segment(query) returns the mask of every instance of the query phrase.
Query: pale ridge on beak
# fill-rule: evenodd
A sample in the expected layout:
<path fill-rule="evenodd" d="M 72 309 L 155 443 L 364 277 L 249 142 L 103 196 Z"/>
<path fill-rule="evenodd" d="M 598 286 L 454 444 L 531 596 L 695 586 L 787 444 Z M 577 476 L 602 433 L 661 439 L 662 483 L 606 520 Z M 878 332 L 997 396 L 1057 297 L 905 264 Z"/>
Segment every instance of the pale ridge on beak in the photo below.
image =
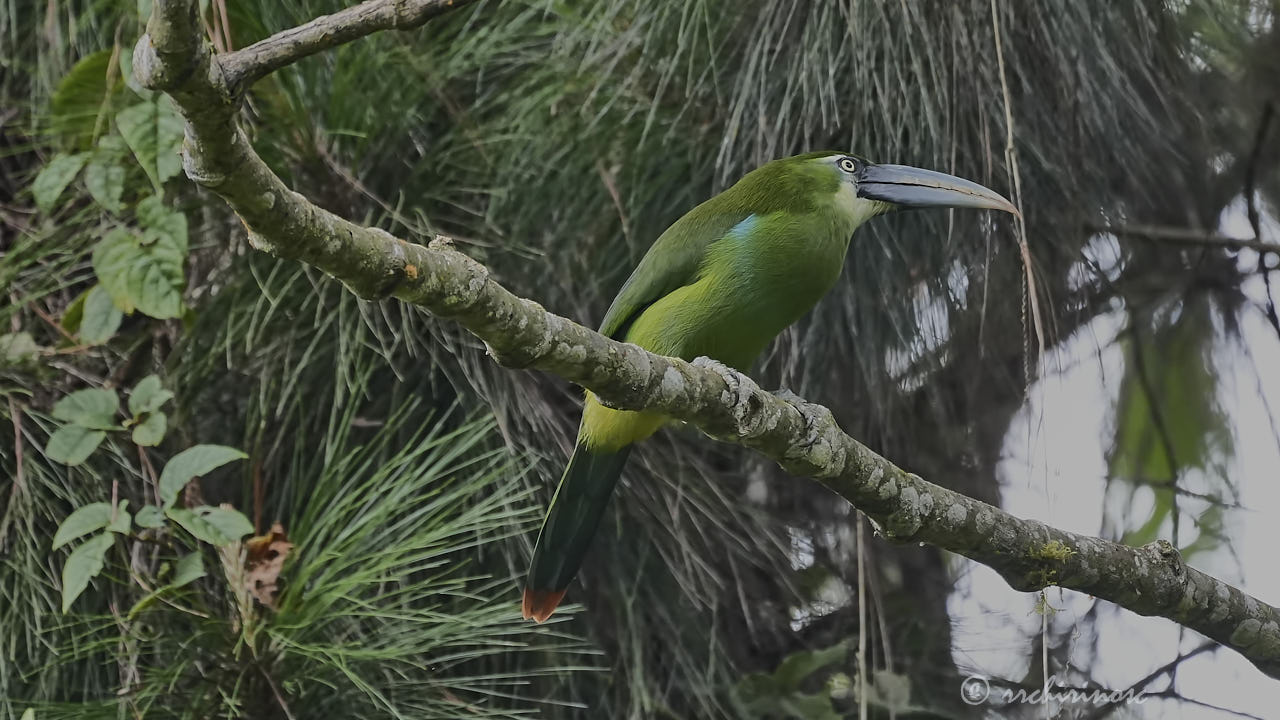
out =
<path fill-rule="evenodd" d="M 858 197 L 886 202 L 904 208 L 944 207 L 990 209 L 1002 211 L 1021 216 L 1016 207 L 1003 196 L 979 184 L 948 174 L 910 166 L 886 164 L 867 164 L 858 176 Z"/>

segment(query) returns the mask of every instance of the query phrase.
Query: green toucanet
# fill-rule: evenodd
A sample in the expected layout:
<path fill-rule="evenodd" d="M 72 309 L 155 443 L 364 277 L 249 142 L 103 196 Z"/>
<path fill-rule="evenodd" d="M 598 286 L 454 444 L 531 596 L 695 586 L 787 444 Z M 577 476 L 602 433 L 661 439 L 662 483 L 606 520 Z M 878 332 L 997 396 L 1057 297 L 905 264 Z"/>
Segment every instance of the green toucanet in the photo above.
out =
<path fill-rule="evenodd" d="M 656 240 L 614 299 L 598 331 L 605 336 L 635 344 L 657 354 L 690 360 L 704 355 L 744 372 L 779 333 L 805 313 L 835 284 L 853 233 L 866 220 L 894 209 L 926 207 L 987 208 L 1017 213 L 1012 203 L 987 188 L 953 176 L 907 166 L 875 164 L 844 152 L 818 152 L 772 161 L 742 177 L 736 184 L 685 214 Z M 633 444 L 647 438 L 668 420 L 660 414 L 607 409 L 588 392 L 576 444 L 539 535 L 523 595 L 523 617 L 543 621 L 552 614 L 580 566 Z"/>

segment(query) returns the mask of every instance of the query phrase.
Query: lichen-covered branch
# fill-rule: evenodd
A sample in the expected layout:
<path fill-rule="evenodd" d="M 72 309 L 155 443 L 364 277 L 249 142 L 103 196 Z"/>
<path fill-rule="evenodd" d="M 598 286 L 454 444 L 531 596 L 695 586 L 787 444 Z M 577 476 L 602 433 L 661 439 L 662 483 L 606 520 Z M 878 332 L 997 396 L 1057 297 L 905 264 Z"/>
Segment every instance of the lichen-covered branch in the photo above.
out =
<path fill-rule="evenodd" d="M 484 341 L 493 357 L 506 367 L 540 369 L 589 388 L 616 408 L 654 410 L 694 424 L 711 436 L 755 449 L 795 475 L 816 478 L 872 518 L 887 539 L 927 543 L 972 558 L 998 571 L 1015 589 L 1029 591 L 1055 585 L 1101 597 L 1138 613 L 1169 618 L 1239 651 L 1265 672 L 1280 679 L 1280 610 L 1187 565 L 1171 545 L 1163 541 L 1137 548 L 1072 533 L 1010 515 L 1000 509 L 933 484 L 903 470 L 841 431 L 829 410 L 786 393 L 765 392 L 748 377 L 704 357 L 692 363 L 654 355 L 634 345 L 617 342 L 549 312 L 535 302 L 515 296 L 490 277 L 486 269 L 439 238 L 427 247 L 406 242 L 378 229 L 359 226 L 322 209 L 292 191 L 264 164 L 235 124 L 236 105 L 223 62 L 198 35 L 193 0 L 156 0 L 154 15 L 135 52 L 135 67 L 142 84 L 171 95 L 187 122 L 183 164 L 190 178 L 221 196 L 245 223 L 255 248 L 308 263 L 338 278 L 359 296 L 370 299 L 396 297 L 455 320 Z M 325 40 L 260 64 L 267 69 L 336 42 Z M 330 28 L 333 37 L 358 37 L 373 23 L 356 32 Z"/>

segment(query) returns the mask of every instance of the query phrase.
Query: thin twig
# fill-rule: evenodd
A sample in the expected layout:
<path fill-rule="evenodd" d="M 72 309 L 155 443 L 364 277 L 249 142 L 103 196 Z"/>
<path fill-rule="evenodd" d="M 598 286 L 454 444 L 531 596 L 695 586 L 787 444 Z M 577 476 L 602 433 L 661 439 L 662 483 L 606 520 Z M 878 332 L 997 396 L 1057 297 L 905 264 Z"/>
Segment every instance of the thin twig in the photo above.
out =
<path fill-rule="evenodd" d="M 1108 233 L 1120 238 L 1130 237 L 1190 246 L 1210 246 L 1236 250 L 1247 248 L 1264 254 L 1273 253 L 1280 255 L 1280 243 L 1265 242 L 1257 238 L 1249 238 L 1227 235 L 1217 232 L 1175 227 L 1137 224 L 1125 225 L 1099 224 L 1086 223 L 1084 229 L 1089 233 Z"/>
<path fill-rule="evenodd" d="M 1255 238 L 1262 240 L 1260 217 L 1256 200 L 1256 176 L 1258 164 L 1274 112 L 1274 105 L 1269 99 L 1264 106 L 1252 149 L 1246 167 L 1244 189 L 1248 218 Z M 1258 259 L 1258 268 L 1264 280 L 1266 299 L 1265 311 L 1267 319 L 1280 337 L 1280 315 L 1278 315 L 1269 272 L 1266 266 L 1267 256 L 1263 254 Z"/>
<path fill-rule="evenodd" d="M 1046 350 L 1046 341 L 1036 284 L 1033 261 L 1027 238 L 1025 219 L 1023 211 L 1021 183 L 1014 138 L 1014 123 L 1011 98 L 1004 61 L 997 0 L 991 0 L 992 23 L 997 57 L 997 62 L 1003 97 L 1006 128 L 1005 160 L 1008 171 L 1013 181 L 1013 203 L 1018 207 L 1017 230 L 1019 246 L 1024 269 L 1026 285 L 1038 350 L 1037 361 L 1043 360 Z"/>
<path fill-rule="evenodd" d="M 1180 654 L 1172 660 L 1157 668 L 1147 675 L 1131 685 L 1117 695 L 1113 693 L 1112 696 L 1125 698 L 1132 697 L 1135 692 L 1139 692 L 1148 685 L 1160 677 L 1170 673 L 1186 660 L 1216 648 L 1215 643 L 1205 643 L 1195 648 Z M 1123 701 L 1115 701 L 1103 706 L 1090 716 L 1090 720 L 1099 720 L 1121 705 Z"/>
<path fill-rule="evenodd" d="M 265 668 L 258 664 L 258 668 L 263 676 L 267 681 L 273 693 L 278 704 L 288 720 L 295 720 L 286 701 L 277 685 Z"/>

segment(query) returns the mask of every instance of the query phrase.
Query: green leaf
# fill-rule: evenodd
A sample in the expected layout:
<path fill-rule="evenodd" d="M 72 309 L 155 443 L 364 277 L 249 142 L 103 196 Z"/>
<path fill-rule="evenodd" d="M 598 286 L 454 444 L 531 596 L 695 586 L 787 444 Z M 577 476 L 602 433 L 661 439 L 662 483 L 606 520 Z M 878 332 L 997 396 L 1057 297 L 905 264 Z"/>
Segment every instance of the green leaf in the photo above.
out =
<path fill-rule="evenodd" d="M 106 551 L 114 544 L 114 537 L 109 533 L 103 533 L 92 538 L 75 549 L 68 558 L 64 566 L 62 576 L 62 613 L 66 613 L 72 604 L 87 587 L 90 580 L 101 572 Z"/>
<path fill-rule="evenodd" d="M 99 430 L 91 430 L 75 424 L 68 424 L 55 431 L 46 445 L 45 454 L 49 459 L 71 466 L 79 465 L 92 453 L 105 438 L 106 433 Z"/>
<path fill-rule="evenodd" d="M 100 206 L 113 213 L 120 213 L 124 208 L 121 198 L 123 194 L 126 172 L 125 167 L 117 160 L 106 158 L 96 154 L 85 169 L 84 182 L 89 193 Z"/>
<path fill-rule="evenodd" d="M 21 716 L 20 720 L 35 720 L 35 712 L 34 708 L 28 708 Z"/>
<path fill-rule="evenodd" d="M 78 295 L 65 309 L 59 323 L 64 330 L 70 335 L 74 335 L 78 333 L 83 319 L 84 306 L 89 290 L 85 290 Z"/>
<path fill-rule="evenodd" d="M 88 147 L 99 124 L 99 115 L 104 114 L 109 118 L 119 97 L 120 82 L 117 78 L 108 86 L 107 79 L 112 53 L 112 49 L 105 49 L 87 56 L 78 62 L 61 81 L 52 98 L 50 117 L 53 131 L 72 141 L 77 147 Z"/>
<path fill-rule="evenodd" d="M 24 332 L 0 334 L 0 366 L 11 367 L 30 363 L 35 361 L 38 357 L 39 348 L 29 333 Z"/>
<path fill-rule="evenodd" d="M 33 182 L 31 188 L 34 199 L 40 211 L 47 214 L 54 208 L 56 202 L 67 186 L 76 176 L 84 166 L 89 157 L 85 152 L 73 155 L 59 154 L 44 166 Z"/>
<path fill-rule="evenodd" d="M 108 291 L 100 284 L 96 284 L 87 292 L 82 309 L 79 331 L 80 340 L 89 345 L 97 345 L 105 342 L 113 336 L 122 322 L 123 314 L 114 304 Z"/>
<path fill-rule="evenodd" d="M 127 535 L 131 528 L 131 517 L 127 510 L 129 500 L 125 499 L 120 501 L 115 512 L 115 520 L 109 524 L 108 529 L 112 532 Z"/>
<path fill-rule="evenodd" d="M 131 437 L 134 443 L 141 446 L 156 446 L 162 441 L 167 429 L 167 415 L 160 411 L 154 411 L 147 414 L 145 419 L 133 427 Z"/>
<path fill-rule="evenodd" d="M 160 379 L 157 375 L 152 374 L 147 376 L 137 383 L 131 392 L 128 401 L 128 408 L 131 414 L 138 416 L 144 413 L 156 411 L 166 402 L 173 397 L 173 393 L 163 388 Z"/>
<path fill-rule="evenodd" d="M 227 507 L 217 507 L 201 506 L 191 510 L 178 508 L 168 508 L 165 513 L 197 539 L 219 547 L 229 544 L 242 537 L 253 532 L 253 526 L 242 513 Z"/>
<path fill-rule="evenodd" d="M 95 502 L 76 509 L 62 522 L 55 533 L 52 544 L 52 549 L 56 549 L 75 539 L 87 534 L 106 528 L 110 523 L 112 512 L 111 503 L 101 502 Z"/>
<path fill-rule="evenodd" d="M 139 527 L 148 529 L 162 527 L 165 523 L 164 515 L 161 509 L 154 505 L 144 505 L 136 514 L 134 518 L 134 523 Z"/>
<path fill-rule="evenodd" d="M 165 508 L 171 507 L 176 500 L 179 493 L 192 478 L 203 475 L 231 461 L 248 458 L 246 454 L 234 448 L 216 445 L 197 445 L 181 452 L 170 459 L 163 469 L 159 481 L 159 492 Z"/>
<path fill-rule="evenodd" d="M 128 43 L 123 43 L 120 48 L 119 61 L 121 74 L 126 86 L 142 99 L 150 99 L 153 95 L 153 91 L 141 85 L 133 73 L 133 62 L 134 46 Z M 146 24 L 147 16 L 142 16 L 142 25 Z"/>
<path fill-rule="evenodd" d="M 171 582 L 158 588 L 137 602 L 128 613 L 128 618 L 131 619 L 151 605 L 160 597 L 207 575 L 204 569 L 201 553 L 197 551 L 184 556 L 177 561 Z M 167 565 L 162 566 L 162 572 Z"/>
<path fill-rule="evenodd" d="M 198 579 L 206 576 L 201 553 L 197 551 L 181 557 L 176 564 L 174 576 L 168 587 L 175 588 L 184 586 Z"/>
<path fill-rule="evenodd" d="M 163 182 L 182 172 L 180 153 L 183 135 L 183 122 L 165 96 L 157 96 L 126 108 L 116 115 L 117 126 L 128 144 L 139 164 L 143 167 L 158 193 L 162 192 Z"/>
<path fill-rule="evenodd" d="M 188 232 L 186 218 L 184 214 L 165 205 L 160 197 L 153 195 L 141 201 L 136 208 L 136 216 L 141 226 L 150 231 L 144 239 L 144 243 L 150 242 L 153 233 L 164 236 L 185 255 L 188 248 Z"/>
<path fill-rule="evenodd" d="M 178 317 L 182 310 L 182 292 L 185 286 L 183 267 L 185 259 L 185 237 L 181 246 L 174 238 L 154 233 L 150 242 L 144 245 L 139 238 L 127 230 L 121 228 L 113 231 L 99 243 L 94 252 L 93 261 L 95 272 L 110 294 L 115 306 L 125 312 L 131 312 L 136 309 L 152 317 L 164 319 Z"/>
<path fill-rule="evenodd" d="M 115 415 L 119 405 L 118 397 L 112 389 L 88 388 L 71 393 L 56 403 L 52 411 L 52 416 L 56 419 L 76 424 L 86 428 L 103 430 L 119 428 Z"/>

